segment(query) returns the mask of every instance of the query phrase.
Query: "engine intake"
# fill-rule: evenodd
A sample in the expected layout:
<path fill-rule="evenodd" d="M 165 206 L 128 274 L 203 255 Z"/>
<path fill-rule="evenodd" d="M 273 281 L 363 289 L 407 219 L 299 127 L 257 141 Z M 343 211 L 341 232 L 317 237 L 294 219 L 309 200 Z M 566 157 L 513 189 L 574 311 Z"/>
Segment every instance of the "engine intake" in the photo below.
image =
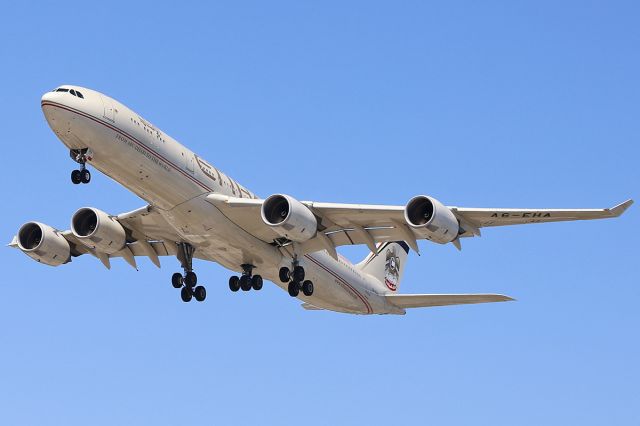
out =
<path fill-rule="evenodd" d="M 431 197 L 421 195 L 413 198 L 408 202 L 405 208 L 404 214 L 406 222 L 421 236 L 430 240 L 441 244 L 445 244 L 450 242 L 457 238 L 459 230 L 459 223 L 453 212 L 437 200 Z"/>
<path fill-rule="evenodd" d="M 276 194 L 267 198 L 263 203 L 261 209 L 261 215 L 262 219 L 267 225 L 271 227 L 281 236 L 295 242 L 304 242 L 315 236 L 317 231 L 317 219 L 310 209 L 292 197 L 281 194 Z"/>
<path fill-rule="evenodd" d="M 115 218 L 100 210 L 93 208 L 81 208 L 72 216 L 71 227 L 73 233 L 83 245 L 103 253 L 109 254 L 113 254 L 122 249 L 126 243 L 126 232 L 124 228 Z"/>
<path fill-rule="evenodd" d="M 49 226 L 38 222 L 28 222 L 21 227 L 18 232 L 17 239 L 18 248 L 24 253 L 36 261 L 52 266 L 58 266 L 69 261 L 71 250 L 68 242 L 60 232 Z"/>

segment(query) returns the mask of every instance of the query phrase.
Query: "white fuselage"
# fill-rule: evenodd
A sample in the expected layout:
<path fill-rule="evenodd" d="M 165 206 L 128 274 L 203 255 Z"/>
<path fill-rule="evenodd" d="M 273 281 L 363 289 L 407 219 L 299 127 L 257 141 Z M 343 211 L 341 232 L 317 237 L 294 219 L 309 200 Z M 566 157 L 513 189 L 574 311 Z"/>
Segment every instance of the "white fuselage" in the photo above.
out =
<path fill-rule="evenodd" d="M 280 282 L 277 272 L 280 266 L 291 266 L 291 258 L 283 253 L 280 248 L 256 238 L 223 215 L 220 210 L 205 200 L 206 195 L 213 193 L 245 198 L 258 198 L 253 193 L 214 167 L 124 105 L 96 91 L 72 86 L 63 86 L 80 90 L 85 98 L 79 98 L 63 92 L 48 92 L 42 98 L 42 108 L 49 125 L 64 144 L 71 149 L 88 149 L 88 162 L 93 166 L 145 200 L 164 217 L 182 239 L 196 247 L 196 257 L 217 262 L 231 270 L 240 272 L 242 264 L 255 265 L 254 271 L 285 289 L 287 285 Z M 308 278 L 314 282 L 314 294 L 308 297 L 300 294 L 299 299 L 319 308 L 351 313 L 404 313 L 387 303 L 382 295 L 385 291 L 385 286 L 373 277 L 359 270 L 342 257 L 337 261 L 324 251 L 306 255 L 300 260 Z"/>

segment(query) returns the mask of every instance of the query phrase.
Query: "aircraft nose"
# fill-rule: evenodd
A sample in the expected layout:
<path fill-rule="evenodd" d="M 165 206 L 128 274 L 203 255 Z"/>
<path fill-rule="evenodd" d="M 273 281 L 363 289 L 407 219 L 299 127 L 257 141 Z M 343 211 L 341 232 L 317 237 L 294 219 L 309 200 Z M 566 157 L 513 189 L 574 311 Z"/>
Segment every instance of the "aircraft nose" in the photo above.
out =
<path fill-rule="evenodd" d="M 47 101 L 54 101 L 57 96 L 56 92 L 47 92 L 43 94 L 41 98 L 41 104 Z"/>
<path fill-rule="evenodd" d="M 58 127 L 60 120 L 60 114 L 58 108 L 55 107 L 53 103 L 60 104 L 60 97 L 61 93 L 51 92 L 47 92 L 42 95 L 41 100 L 41 107 L 46 119 L 50 126 L 55 132 Z"/>

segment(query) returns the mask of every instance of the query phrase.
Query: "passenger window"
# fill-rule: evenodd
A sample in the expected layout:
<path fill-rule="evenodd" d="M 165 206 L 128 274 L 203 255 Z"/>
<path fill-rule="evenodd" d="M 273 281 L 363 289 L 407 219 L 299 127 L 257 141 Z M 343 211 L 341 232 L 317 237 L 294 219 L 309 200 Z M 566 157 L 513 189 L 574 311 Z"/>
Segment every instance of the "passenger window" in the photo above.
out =
<path fill-rule="evenodd" d="M 81 92 L 77 91 L 76 90 L 76 95 L 80 98 L 84 99 L 84 97 Z"/>

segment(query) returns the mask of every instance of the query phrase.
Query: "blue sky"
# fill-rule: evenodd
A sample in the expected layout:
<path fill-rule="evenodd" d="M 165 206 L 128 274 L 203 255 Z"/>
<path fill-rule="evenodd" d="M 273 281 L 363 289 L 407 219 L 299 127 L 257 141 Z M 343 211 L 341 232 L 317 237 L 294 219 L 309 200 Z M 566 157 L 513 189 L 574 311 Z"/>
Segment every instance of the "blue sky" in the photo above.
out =
<path fill-rule="evenodd" d="M 75 166 L 46 124 L 38 104 L 42 93 L 62 83 L 85 85 L 115 97 L 263 197 L 278 191 L 317 201 L 403 204 L 413 195 L 427 193 L 450 205 L 486 207 L 609 207 L 630 197 L 638 199 L 640 34 L 638 2 L 342 2 L 230 2 L 205 6 L 188 2 L 172 5 L 113 1 L 100 4 L 55 2 L 4 4 L 0 36 L 3 148 L 1 174 L 5 204 L 0 235 L 7 243 L 24 221 L 36 219 L 66 230 L 72 213 L 81 206 L 94 206 L 115 214 L 145 203 L 98 172 L 89 186 L 71 186 L 68 174 Z M 3 275 L 0 298 L 0 423 L 29 425 L 198 424 L 315 424 L 566 425 L 637 424 L 640 403 L 639 218 L 636 204 L 620 220 L 487 229 L 481 239 L 465 240 L 460 254 L 451 246 L 422 245 L 422 257 L 411 253 L 401 292 L 498 292 L 516 297 L 514 303 L 415 310 L 404 316 L 356 316 L 306 311 L 270 282 L 261 292 L 231 294 L 226 286 L 229 272 L 215 264 L 196 263 L 200 280 L 208 285 L 206 304 L 183 304 L 169 282 L 179 263 L 166 257 L 161 271 L 143 259 L 138 273 L 121 261 L 107 272 L 95 258 L 82 257 L 60 268 L 48 268 L 7 247 L 0 252 Z M 354 261 L 366 255 L 366 248 L 343 249 Z"/>

